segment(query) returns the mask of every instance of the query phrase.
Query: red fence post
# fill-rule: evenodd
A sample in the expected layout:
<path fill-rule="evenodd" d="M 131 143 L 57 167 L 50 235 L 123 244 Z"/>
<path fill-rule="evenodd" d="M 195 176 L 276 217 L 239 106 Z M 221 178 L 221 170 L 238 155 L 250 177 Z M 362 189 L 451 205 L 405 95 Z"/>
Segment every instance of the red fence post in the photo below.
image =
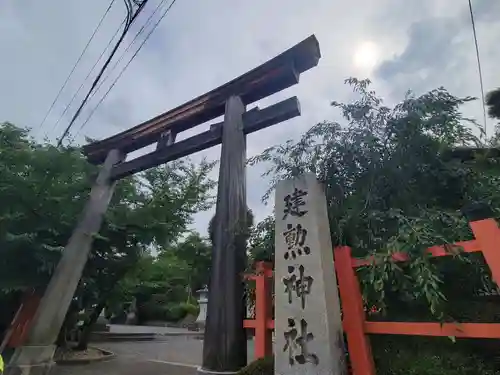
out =
<path fill-rule="evenodd" d="M 357 276 L 353 268 L 350 247 L 342 246 L 334 249 L 334 260 L 340 293 L 343 321 L 343 326 L 347 339 L 349 357 L 353 375 L 375 375 L 375 367 L 369 341 L 365 334 L 364 326 L 365 324 L 365 315 L 362 296 Z"/>
<path fill-rule="evenodd" d="M 263 358 L 272 354 L 272 334 L 268 327 L 268 321 L 270 317 L 271 305 L 271 298 L 268 276 L 269 270 L 271 270 L 270 265 L 264 262 L 258 262 L 256 266 L 256 272 L 257 274 L 255 279 L 256 289 L 255 297 L 256 301 L 255 318 L 256 322 L 254 339 L 255 341 L 255 359 Z"/>
<path fill-rule="evenodd" d="M 11 324 L 11 332 L 10 330 L 7 346 L 13 348 L 17 348 L 23 344 L 32 320 L 35 314 L 41 299 L 40 296 L 35 293 L 35 289 L 26 293 L 23 297 L 22 305 Z"/>
<path fill-rule="evenodd" d="M 472 231 L 481 248 L 485 260 L 491 271 L 493 279 L 500 288 L 500 230 L 495 219 L 488 218 L 481 220 L 473 221 L 469 222 Z"/>

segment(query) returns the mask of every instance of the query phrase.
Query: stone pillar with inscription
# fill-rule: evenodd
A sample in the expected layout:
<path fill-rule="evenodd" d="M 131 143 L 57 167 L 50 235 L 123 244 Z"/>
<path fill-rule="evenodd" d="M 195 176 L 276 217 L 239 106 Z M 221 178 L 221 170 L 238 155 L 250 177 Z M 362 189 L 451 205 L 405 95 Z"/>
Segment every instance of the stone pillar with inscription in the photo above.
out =
<path fill-rule="evenodd" d="M 282 181 L 277 185 L 275 205 L 276 213 L 275 268 L 275 332 L 276 336 L 275 359 L 275 373 L 290 375 L 314 374 L 323 375 L 347 375 L 340 307 L 327 212 L 327 205 L 323 187 L 313 174 L 304 174 L 294 179 Z"/>

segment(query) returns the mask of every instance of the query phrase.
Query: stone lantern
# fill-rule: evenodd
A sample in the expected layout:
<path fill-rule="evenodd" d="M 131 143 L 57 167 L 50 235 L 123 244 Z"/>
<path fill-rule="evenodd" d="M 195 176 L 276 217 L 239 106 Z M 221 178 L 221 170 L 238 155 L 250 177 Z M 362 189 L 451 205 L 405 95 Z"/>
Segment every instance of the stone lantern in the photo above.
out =
<path fill-rule="evenodd" d="M 207 314 L 208 295 L 209 291 L 206 285 L 204 288 L 196 291 L 198 295 L 199 314 L 195 322 L 199 325 L 204 326 L 206 321 L 207 315 Z"/>

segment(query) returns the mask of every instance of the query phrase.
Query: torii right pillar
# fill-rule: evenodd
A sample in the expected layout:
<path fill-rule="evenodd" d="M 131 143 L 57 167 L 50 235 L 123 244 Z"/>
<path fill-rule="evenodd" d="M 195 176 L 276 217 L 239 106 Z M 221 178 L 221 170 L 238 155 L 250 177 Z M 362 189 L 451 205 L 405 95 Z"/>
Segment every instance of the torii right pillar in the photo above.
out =
<path fill-rule="evenodd" d="M 244 284 L 243 276 L 246 266 L 246 241 L 245 234 L 247 225 L 246 182 L 245 164 L 246 160 L 246 140 L 243 127 L 243 117 L 245 106 L 239 97 L 232 96 L 227 100 L 222 131 L 222 143 L 214 233 L 214 240 L 208 302 L 203 351 L 203 365 L 197 370 L 201 374 L 222 374 L 235 373 L 247 364 L 247 336 L 242 322 L 245 317 Z"/>

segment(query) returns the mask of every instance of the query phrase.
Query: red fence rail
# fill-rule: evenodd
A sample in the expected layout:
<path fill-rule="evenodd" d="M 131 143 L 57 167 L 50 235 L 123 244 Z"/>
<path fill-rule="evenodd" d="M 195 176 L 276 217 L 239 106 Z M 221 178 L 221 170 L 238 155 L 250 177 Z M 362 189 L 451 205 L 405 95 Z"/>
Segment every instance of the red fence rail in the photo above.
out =
<path fill-rule="evenodd" d="M 368 334 L 414 335 L 421 336 L 452 336 L 464 338 L 500 338 L 500 323 L 469 323 L 395 322 L 381 322 L 367 321 L 359 281 L 355 270 L 359 267 L 369 265 L 375 262 L 373 258 L 362 259 L 352 258 L 350 247 L 344 246 L 334 249 L 335 266 L 343 315 L 343 326 L 347 339 L 347 344 L 353 375 L 375 375 L 375 367 L 368 338 Z M 256 280 L 256 314 L 255 319 L 244 319 L 244 328 L 255 329 L 255 358 L 261 358 L 272 353 L 272 344 L 271 337 L 275 322 L 271 318 L 271 311 L 272 307 L 269 284 L 272 277 L 271 264 L 259 263 L 256 274 L 247 276 L 247 278 Z M 500 286 L 500 230 L 497 223 L 493 218 L 469 222 L 475 238 L 474 240 L 452 244 L 467 253 L 481 252 L 490 270 L 495 283 Z M 452 255 L 448 246 L 433 246 L 427 250 L 429 255 L 433 257 L 447 256 Z M 394 253 L 391 261 L 403 262 L 409 259 L 406 253 Z"/>

